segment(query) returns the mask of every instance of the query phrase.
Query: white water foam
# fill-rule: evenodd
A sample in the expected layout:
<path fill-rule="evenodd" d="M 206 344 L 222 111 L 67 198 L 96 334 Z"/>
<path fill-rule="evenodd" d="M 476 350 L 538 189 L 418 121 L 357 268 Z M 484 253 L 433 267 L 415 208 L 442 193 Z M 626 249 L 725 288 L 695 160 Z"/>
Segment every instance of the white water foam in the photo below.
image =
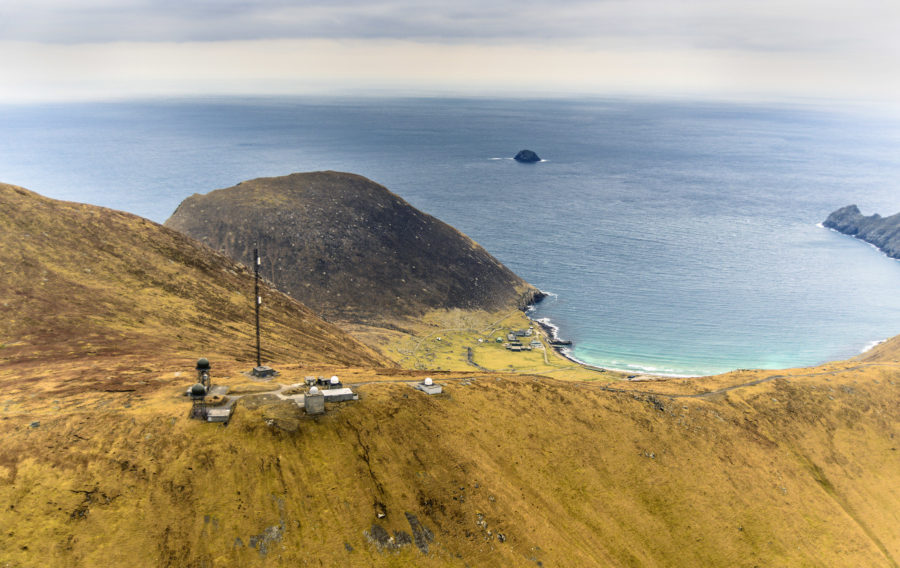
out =
<path fill-rule="evenodd" d="M 881 340 L 879 340 L 873 341 L 869 343 L 862 349 L 861 353 L 865 353 L 869 351 L 878 345 L 883 343 L 887 340 L 885 339 Z"/>
<path fill-rule="evenodd" d="M 637 374 L 644 374 L 674 378 L 690 378 L 697 377 L 702 375 L 680 373 L 673 369 L 661 369 L 656 367 L 631 364 L 627 363 L 623 364 L 618 361 L 612 361 L 610 366 L 592 364 L 580 359 L 574 355 L 573 350 L 569 347 L 558 347 L 557 349 L 560 354 L 574 363 L 588 367 L 604 369 L 617 372 Z M 546 318 L 532 318 L 532 320 L 540 324 L 545 330 L 549 330 L 551 336 L 551 340 L 559 340 L 559 327 L 553 323 L 550 319 Z"/>
<path fill-rule="evenodd" d="M 883 250 L 876 245 L 865 240 L 857 236 L 853 235 L 847 235 L 836 229 L 832 228 L 824 227 L 823 223 L 819 223 L 815 226 L 826 229 L 841 235 L 850 237 L 865 244 L 879 252 L 880 254 L 889 259 L 900 262 L 900 259 L 895 258 L 890 256 Z"/>
<path fill-rule="evenodd" d="M 545 329 L 549 329 L 552 340 L 559 340 L 559 334 L 558 336 L 559 327 L 553 323 L 549 318 L 539 318 L 532 320 L 542 325 Z"/>

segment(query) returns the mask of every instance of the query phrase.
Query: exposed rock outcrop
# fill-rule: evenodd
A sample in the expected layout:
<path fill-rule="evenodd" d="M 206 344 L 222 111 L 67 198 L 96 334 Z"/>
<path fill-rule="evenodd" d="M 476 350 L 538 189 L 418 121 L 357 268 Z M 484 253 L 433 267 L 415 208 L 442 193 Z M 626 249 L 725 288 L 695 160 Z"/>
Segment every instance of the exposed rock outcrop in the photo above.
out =
<path fill-rule="evenodd" d="M 246 181 L 233 187 L 187 198 L 166 223 L 243 263 L 250 263 L 252 252 L 257 244 L 264 257 L 263 275 L 282 290 L 329 318 L 347 321 L 379 321 L 400 317 L 414 317 L 432 309 L 513 309 L 534 301 L 541 293 L 512 272 L 470 238 L 432 216 L 419 211 L 381 185 L 354 174 L 335 172 L 315 172 Z"/>
<path fill-rule="evenodd" d="M 825 227 L 830 228 L 847 235 L 855 237 L 874 245 L 890 257 L 900 260 L 900 213 L 887 217 L 882 217 L 876 213 L 870 216 L 864 216 L 856 205 L 849 205 L 831 213 L 823 223 Z"/>
<path fill-rule="evenodd" d="M 531 163 L 539 162 L 542 160 L 533 150 L 523 149 L 516 154 L 514 158 L 515 160 L 520 162 Z"/>

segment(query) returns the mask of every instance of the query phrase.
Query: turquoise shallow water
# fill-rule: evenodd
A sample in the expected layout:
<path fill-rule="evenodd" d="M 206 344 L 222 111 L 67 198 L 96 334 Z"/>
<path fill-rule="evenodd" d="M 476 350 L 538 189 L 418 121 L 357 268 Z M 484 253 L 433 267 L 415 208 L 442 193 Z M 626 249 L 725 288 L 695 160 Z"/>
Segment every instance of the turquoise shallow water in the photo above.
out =
<path fill-rule="evenodd" d="M 862 243 L 816 226 L 835 208 L 857 202 L 866 214 L 900 212 L 900 122 L 841 109 L 609 100 L 224 99 L 0 107 L 0 180 L 24 186 L 49 196 L 110 206 L 163 222 L 184 197 L 256 177 L 325 169 L 352 171 L 374 179 L 415 205 L 466 232 L 528 281 L 553 294 L 532 315 L 550 319 L 575 344 L 571 355 L 587 363 L 631 370 L 693 375 L 750 367 L 777 368 L 812 364 L 856 354 L 873 342 L 900 333 L 900 265 Z M 545 162 L 521 165 L 509 158 L 524 147 L 537 151 Z"/>

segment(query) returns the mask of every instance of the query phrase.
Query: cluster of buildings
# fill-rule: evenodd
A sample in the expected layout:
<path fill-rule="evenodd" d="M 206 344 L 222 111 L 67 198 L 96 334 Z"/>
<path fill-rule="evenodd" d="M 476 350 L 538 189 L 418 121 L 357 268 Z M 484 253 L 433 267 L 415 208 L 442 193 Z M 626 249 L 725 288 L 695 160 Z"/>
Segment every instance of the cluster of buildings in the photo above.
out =
<path fill-rule="evenodd" d="M 325 413 L 325 402 L 342 402 L 359 400 L 359 396 L 349 388 L 344 386 L 338 377 L 306 376 L 304 382 L 285 386 L 281 385 L 269 393 L 282 400 L 291 400 L 308 415 L 317 415 Z M 198 382 L 186 390 L 184 394 L 192 401 L 189 417 L 209 422 L 228 422 L 233 412 L 235 404 L 241 395 L 227 397 L 228 386 L 213 386 L 211 378 L 211 366 L 207 358 L 200 358 L 197 364 Z M 429 395 L 442 394 L 443 386 L 434 382 L 429 376 L 412 387 Z M 297 393 L 303 386 L 305 392 Z"/>
<path fill-rule="evenodd" d="M 506 337 L 507 341 L 504 345 L 506 349 L 515 352 L 524 351 L 528 351 L 542 347 L 542 343 L 534 334 L 533 327 L 527 329 L 513 330 L 509 332 Z M 499 343 L 503 342 L 503 338 L 499 337 L 495 339 Z M 525 343 L 530 338 L 530 342 Z"/>

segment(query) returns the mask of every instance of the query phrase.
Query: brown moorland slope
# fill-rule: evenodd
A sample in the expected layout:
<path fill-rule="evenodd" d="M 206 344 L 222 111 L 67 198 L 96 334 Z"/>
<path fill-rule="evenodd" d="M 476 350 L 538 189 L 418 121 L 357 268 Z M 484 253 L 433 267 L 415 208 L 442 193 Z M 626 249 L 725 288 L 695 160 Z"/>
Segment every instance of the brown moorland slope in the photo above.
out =
<path fill-rule="evenodd" d="M 495 310 L 522 308 L 539 293 L 472 240 L 444 222 L 416 209 L 379 184 L 355 174 L 327 171 L 249 180 L 238 185 L 185 199 L 165 224 L 195 238 L 241 262 L 250 263 L 253 249 L 258 246 L 266 258 L 266 276 L 278 287 L 321 314 L 344 321 L 383 321 L 387 319 L 416 317 L 435 309 Z"/>
<path fill-rule="evenodd" d="M 900 336 L 896 336 L 877 345 L 868 351 L 854 358 L 854 360 L 863 361 L 875 361 L 900 363 Z"/>
<path fill-rule="evenodd" d="M 246 269 L 177 232 L 137 216 L 92 206 L 52 200 L 15 186 L 0 184 L 0 304 L 4 308 L 0 329 L 0 362 L 47 365 L 57 361 L 89 360 L 104 354 L 134 361 L 223 352 L 250 362 L 255 360 L 253 322 L 253 277 Z M 349 365 L 380 365 L 385 360 L 284 294 L 266 289 L 263 313 L 266 337 L 265 357 Z"/>
<path fill-rule="evenodd" d="M 896 567 L 900 552 L 900 451 L 900 372 L 897 365 L 783 371 L 778 379 L 759 372 L 661 384 L 575 384 L 541 377 L 493 374 L 441 375 L 445 394 L 429 398 L 405 382 L 423 378 L 414 372 L 325 369 L 356 385 L 361 400 L 330 406 L 326 415 L 311 419 L 290 403 L 245 393 L 228 426 L 189 421 L 183 393 L 189 377 L 144 370 L 132 376 L 153 386 L 136 392 L 19 392 L 12 377 L 4 376 L 0 412 L 0 558 L 9 566 L 131 566 L 137 558 L 147 566 L 767 566 Z M 276 387 L 247 382 L 233 362 L 215 360 L 216 383 L 231 385 L 235 394 Z M 308 370 L 280 364 L 282 383 L 299 382 Z M 46 376 L 46 383 L 64 385 L 78 378 L 63 372 Z M 718 387 L 759 380 L 755 385 L 721 391 Z"/>
<path fill-rule="evenodd" d="M 220 276 L 223 265 L 212 252 L 179 245 L 187 239 L 143 220 L 106 210 L 50 201 L 16 188 L 3 187 L 2 304 L 15 310 L 3 323 L 0 356 L 0 566 L 517 566 L 764 566 L 897 567 L 900 556 L 900 368 L 892 340 L 863 359 L 787 371 L 743 371 L 715 377 L 644 382 L 571 382 L 536 376 L 478 372 L 432 374 L 446 391 L 432 398 L 410 387 L 424 372 L 373 368 L 364 349 L 326 324 L 309 320 L 331 339 L 319 344 L 303 330 L 294 335 L 290 323 L 307 312 L 287 298 L 266 300 L 273 327 L 271 361 L 282 373 L 271 382 L 253 381 L 241 373 L 249 367 L 246 335 L 225 325 L 209 328 L 205 302 L 223 303 L 248 284 L 248 273 Z M 193 352 L 211 354 L 215 380 L 241 399 L 228 426 L 189 420 L 184 390 L 193 380 Z M 360 400 L 328 406 L 326 414 L 313 418 L 267 391 L 302 381 L 305 374 L 333 374 L 354 385 Z M 85 261 L 98 256 L 117 282 L 84 272 Z M 143 285 L 152 277 L 119 269 L 136 266 L 173 287 Z M 196 300 L 230 278 L 216 292 L 218 299 Z M 183 343 L 171 341 L 173 330 L 185 330 Z"/>

